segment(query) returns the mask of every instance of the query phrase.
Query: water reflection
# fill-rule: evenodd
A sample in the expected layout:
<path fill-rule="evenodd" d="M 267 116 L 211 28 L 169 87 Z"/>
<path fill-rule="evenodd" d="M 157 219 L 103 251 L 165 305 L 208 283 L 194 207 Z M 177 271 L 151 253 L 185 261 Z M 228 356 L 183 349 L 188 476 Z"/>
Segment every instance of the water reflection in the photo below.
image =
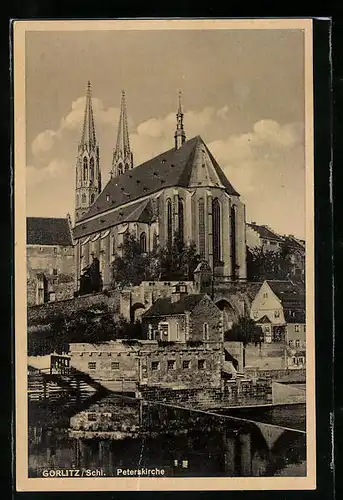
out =
<path fill-rule="evenodd" d="M 100 399 L 96 396 L 84 401 L 61 400 L 57 402 L 29 402 L 29 477 L 41 477 L 43 470 L 49 468 L 82 468 L 101 469 L 106 476 L 115 476 L 117 468 L 157 467 L 165 469 L 166 475 L 215 477 L 220 476 L 249 476 L 306 475 L 305 434 L 281 430 L 275 427 L 254 425 L 245 422 L 228 420 L 225 416 L 208 414 L 139 401 L 112 395 Z"/>

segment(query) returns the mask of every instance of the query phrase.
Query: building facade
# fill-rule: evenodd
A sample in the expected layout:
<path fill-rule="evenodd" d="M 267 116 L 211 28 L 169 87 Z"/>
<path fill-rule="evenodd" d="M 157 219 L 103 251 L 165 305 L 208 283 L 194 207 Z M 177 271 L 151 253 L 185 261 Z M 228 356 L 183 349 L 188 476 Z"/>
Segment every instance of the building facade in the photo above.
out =
<path fill-rule="evenodd" d="M 172 345 L 159 345 L 157 341 L 139 341 L 127 342 L 119 340 L 96 344 L 90 344 L 80 343 L 70 344 L 71 367 L 81 372 L 89 375 L 103 386 L 112 391 L 138 393 L 141 387 L 178 388 L 200 389 L 211 388 L 221 388 L 221 372 L 223 361 L 222 343 L 189 347 L 184 343 L 176 343 Z"/>
<path fill-rule="evenodd" d="M 168 298 L 159 298 L 154 303 L 142 316 L 142 324 L 147 338 L 155 340 L 170 342 L 180 342 L 182 343 L 195 341 L 208 343 L 215 342 L 223 342 L 223 314 L 207 294 L 186 294 L 174 293 Z"/>
<path fill-rule="evenodd" d="M 53 218 L 27 217 L 27 242 L 26 246 L 27 276 L 27 300 L 28 306 L 40 304 L 57 300 L 72 298 L 74 293 L 75 269 L 75 259 L 71 221 L 69 215 L 65 218 Z"/>
<path fill-rule="evenodd" d="M 126 234 L 131 233 L 139 240 L 143 251 L 149 251 L 158 245 L 165 246 L 171 243 L 177 231 L 186 244 L 194 240 L 201 258 L 208 262 L 215 274 L 229 280 L 246 280 L 245 206 L 240 200 L 240 195 L 232 186 L 203 140 L 198 136 L 186 141 L 183 119 L 184 115 L 180 98 L 177 115 L 174 145 L 171 149 L 137 166 L 133 166 L 133 157 L 128 138 L 128 130 L 125 100 L 122 96 L 122 100 L 117 145 L 114 152 L 111 179 L 91 204 L 91 185 L 87 187 L 89 195 L 86 199 L 89 208 L 82 207 L 82 213 L 76 210 L 74 234 L 76 242 L 76 288 L 79 289 L 79 282 L 83 269 L 90 265 L 94 256 L 99 259 L 103 284 L 106 289 L 111 281 L 111 264 Z M 88 93 L 85 115 L 85 123 L 91 122 L 92 126 L 84 126 L 85 130 L 93 130 L 91 98 Z M 90 143 L 96 144 L 95 132 Z"/>
<path fill-rule="evenodd" d="M 288 335 L 292 338 L 292 332 L 299 332 L 305 333 L 305 292 L 303 287 L 290 281 L 280 281 L 266 280 L 262 285 L 252 302 L 250 316 L 256 323 L 262 327 L 265 342 L 281 341 L 287 343 Z"/>
<path fill-rule="evenodd" d="M 265 252 L 272 251 L 276 252 L 280 251 L 283 241 L 282 237 L 266 225 L 257 225 L 256 222 L 246 223 L 246 239 L 247 245 L 250 250 L 257 248 L 261 249 Z"/>

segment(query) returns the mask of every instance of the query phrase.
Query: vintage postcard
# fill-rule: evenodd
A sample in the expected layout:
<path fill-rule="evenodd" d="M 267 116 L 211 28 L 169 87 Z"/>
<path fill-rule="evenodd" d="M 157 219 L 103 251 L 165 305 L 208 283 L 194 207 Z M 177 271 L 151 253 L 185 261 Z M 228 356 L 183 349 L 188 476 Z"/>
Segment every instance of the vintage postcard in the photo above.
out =
<path fill-rule="evenodd" d="M 13 25 L 14 111 L 15 125 L 15 285 L 16 491 L 214 490 L 303 490 L 316 488 L 315 453 L 313 119 L 312 20 L 244 20 L 15 21 Z"/>

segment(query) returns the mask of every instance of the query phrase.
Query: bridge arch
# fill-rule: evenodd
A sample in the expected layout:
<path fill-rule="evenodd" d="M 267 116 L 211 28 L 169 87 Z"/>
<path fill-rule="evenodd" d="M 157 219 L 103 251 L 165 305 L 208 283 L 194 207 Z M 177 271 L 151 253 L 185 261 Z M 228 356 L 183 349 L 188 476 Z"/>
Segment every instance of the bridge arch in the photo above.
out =
<path fill-rule="evenodd" d="M 232 325 L 236 320 L 237 318 L 237 314 L 235 310 L 231 304 L 229 303 L 227 299 L 221 298 L 220 299 L 216 299 L 215 303 L 218 308 L 222 311 L 223 315 L 223 326 L 224 332 L 225 332 L 230 329 L 231 329 Z"/>
<path fill-rule="evenodd" d="M 132 303 L 130 310 L 130 321 L 133 323 L 140 319 L 142 314 L 145 312 L 145 305 L 141 302 L 137 302 L 133 304 Z"/>

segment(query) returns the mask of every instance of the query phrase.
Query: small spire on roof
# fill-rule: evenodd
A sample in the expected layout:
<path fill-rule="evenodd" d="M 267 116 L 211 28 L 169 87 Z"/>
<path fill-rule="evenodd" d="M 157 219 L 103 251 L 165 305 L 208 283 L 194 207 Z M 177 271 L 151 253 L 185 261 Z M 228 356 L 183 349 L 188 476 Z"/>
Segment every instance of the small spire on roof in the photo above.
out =
<path fill-rule="evenodd" d="M 176 130 L 174 135 L 175 143 L 175 149 L 180 149 L 186 139 L 186 135 L 184 130 L 183 119 L 184 115 L 182 105 L 182 93 L 183 92 L 179 91 L 178 104 L 178 110 L 176 115 L 177 119 L 177 123 Z"/>

